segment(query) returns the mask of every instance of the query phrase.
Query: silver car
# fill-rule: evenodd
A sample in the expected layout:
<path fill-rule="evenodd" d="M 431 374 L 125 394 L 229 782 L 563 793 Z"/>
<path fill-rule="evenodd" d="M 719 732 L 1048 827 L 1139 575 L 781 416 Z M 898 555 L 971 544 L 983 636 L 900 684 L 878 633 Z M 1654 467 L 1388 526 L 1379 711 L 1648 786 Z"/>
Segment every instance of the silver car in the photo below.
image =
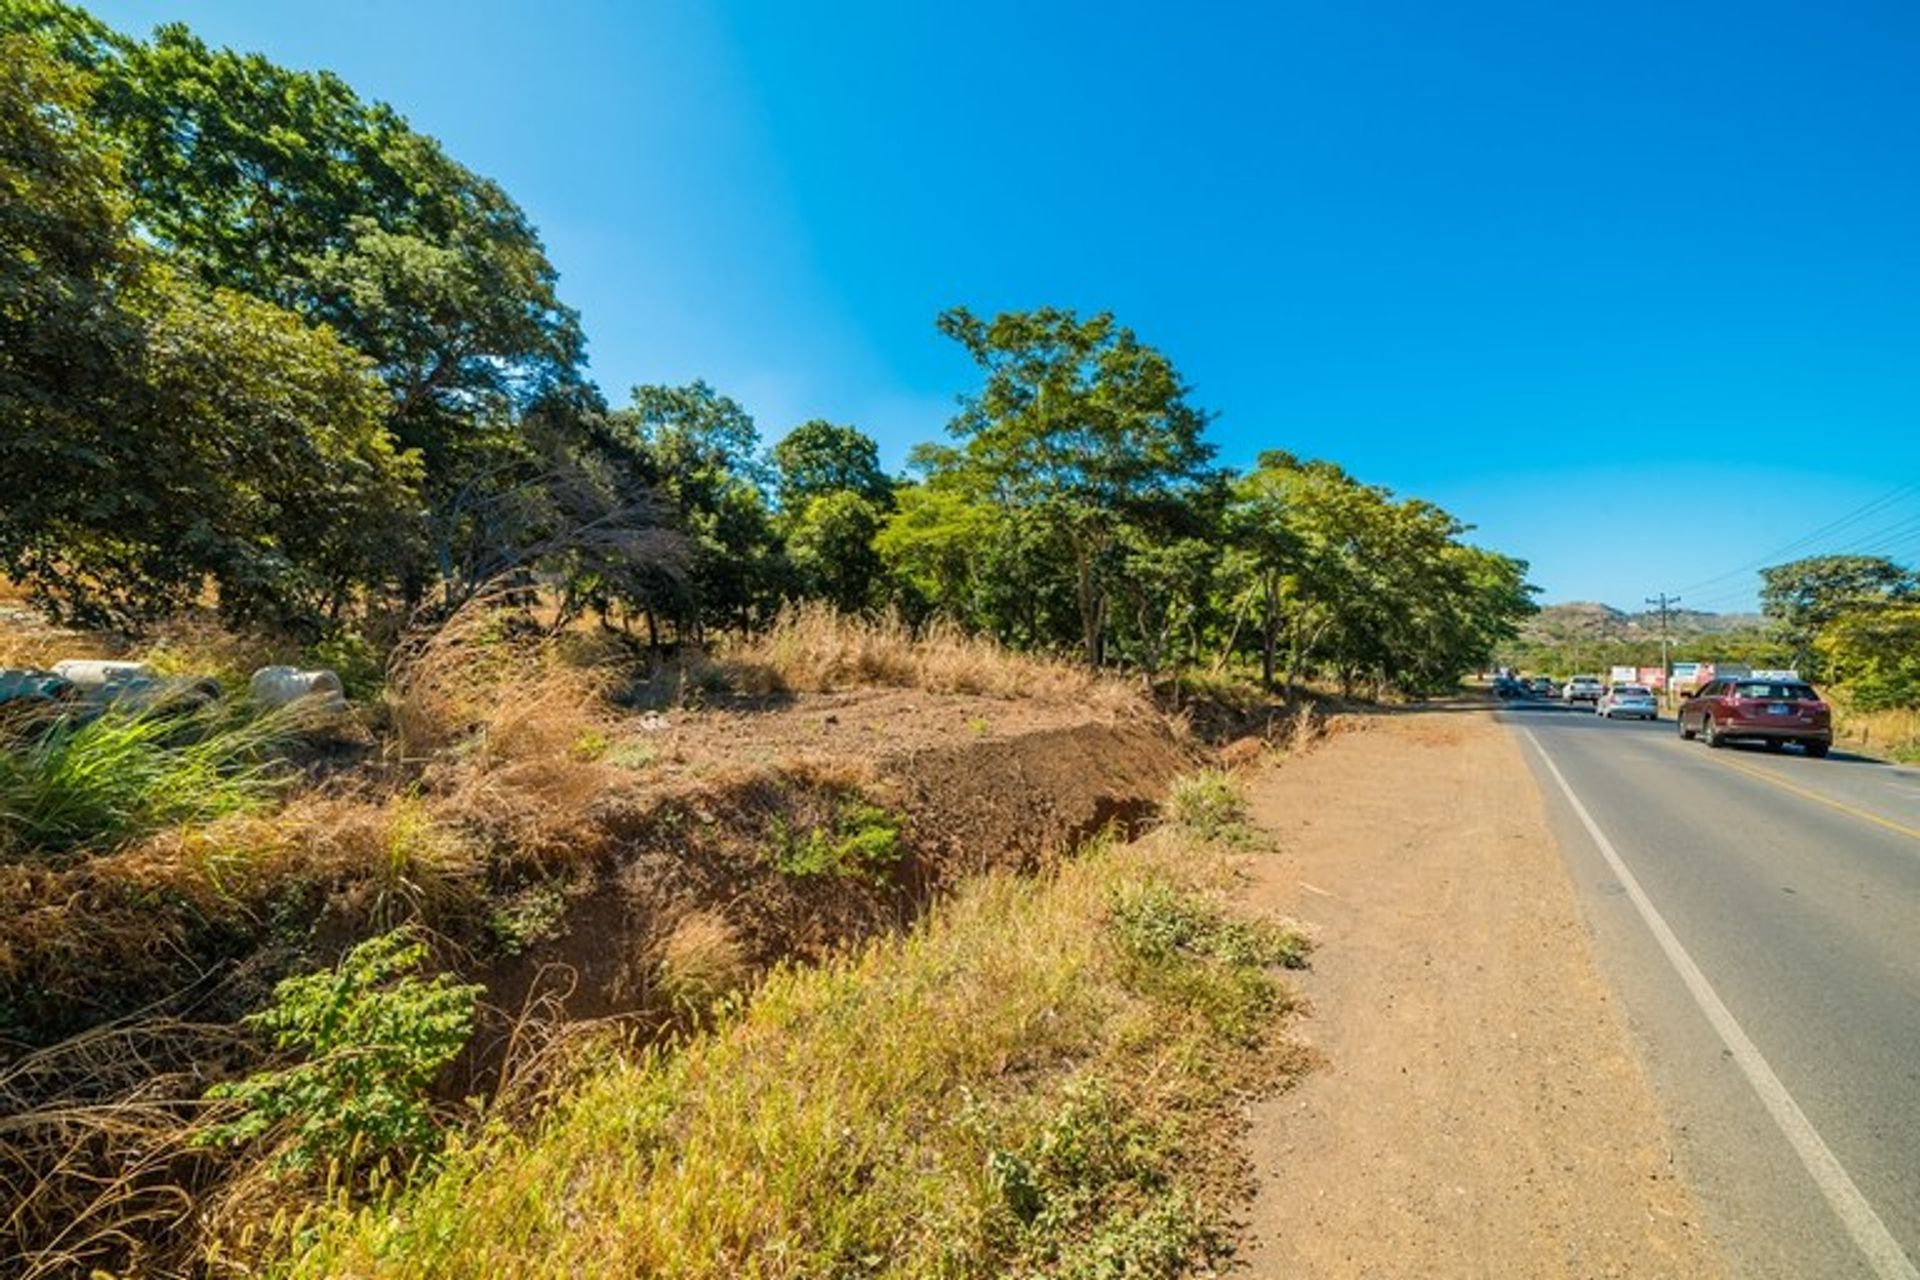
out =
<path fill-rule="evenodd" d="M 1624 684 L 1609 687 L 1595 704 L 1596 714 L 1609 719 L 1623 717 L 1656 720 L 1659 714 L 1657 699 L 1648 686 Z"/>

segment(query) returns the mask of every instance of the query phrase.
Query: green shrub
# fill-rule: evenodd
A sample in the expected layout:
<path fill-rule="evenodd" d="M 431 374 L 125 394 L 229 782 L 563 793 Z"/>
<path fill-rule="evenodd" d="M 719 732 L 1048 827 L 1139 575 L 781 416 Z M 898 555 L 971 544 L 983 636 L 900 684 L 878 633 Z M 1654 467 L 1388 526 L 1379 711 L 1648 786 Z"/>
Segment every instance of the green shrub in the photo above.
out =
<path fill-rule="evenodd" d="M 897 866 L 901 857 L 899 820 L 884 809 L 857 798 L 838 805 L 830 824 L 800 832 L 778 830 L 774 864 L 786 874 L 803 877 L 824 876 L 882 879 Z"/>
<path fill-rule="evenodd" d="M 1201 839 L 1243 839 L 1245 835 L 1246 802 L 1240 786 L 1231 775 L 1221 770 L 1206 769 L 1177 778 L 1169 791 L 1168 811 L 1176 824 Z"/>
<path fill-rule="evenodd" d="M 231 703 L 194 710 L 160 707 L 128 712 L 110 709 L 92 720 L 59 719 L 36 734 L 16 738 L 0 754 L 0 851 L 59 853 L 90 845 L 108 845 L 177 823 L 200 822 L 264 806 L 282 786 L 286 776 L 273 765 L 297 734 L 307 712 L 303 709 L 253 716 Z"/>
<path fill-rule="evenodd" d="M 290 978 L 277 984 L 273 1005 L 245 1018 L 247 1024 L 270 1035 L 277 1050 L 300 1053 L 303 1061 L 212 1087 L 207 1097 L 240 1103 L 239 1116 L 207 1126 L 197 1140 L 203 1145 L 236 1145 L 287 1129 L 289 1142 L 279 1159 L 282 1167 L 304 1168 L 333 1162 L 349 1170 L 390 1154 L 405 1158 L 430 1156 L 439 1143 L 428 1090 L 436 1073 L 460 1051 L 469 1035 L 481 986 L 458 984 L 446 973 L 424 981 L 419 975 L 428 949 L 415 930 L 400 929 L 357 945 L 331 970 Z"/>

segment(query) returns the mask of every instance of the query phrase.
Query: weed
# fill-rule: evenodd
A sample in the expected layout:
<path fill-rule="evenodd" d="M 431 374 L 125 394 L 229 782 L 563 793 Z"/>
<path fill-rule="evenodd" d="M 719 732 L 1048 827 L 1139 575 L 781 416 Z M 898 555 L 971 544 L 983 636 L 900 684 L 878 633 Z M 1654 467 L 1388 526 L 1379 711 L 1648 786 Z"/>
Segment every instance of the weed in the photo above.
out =
<path fill-rule="evenodd" d="M 1177 889 L 1163 880 L 1151 880 L 1129 886 L 1112 901 L 1112 918 L 1124 947 L 1135 956 L 1145 961 L 1161 961 L 1180 955 L 1211 958 L 1231 965 L 1304 969 L 1309 945 L 1300 933 L 1262 921 L 1233 920 L 1216 904 L 1198 895 Z"/>
<path fill-rule="evenodd" d="M 507 955 L 520 955 L 534 945 L 559 935 L 567 910 L 567 896 L 558 884 L 542 883 L 525 887 L 500 902 L 488 916 L 487 927 L 500 949 Z"/>
<path fill-rule="evenodd" d="M 340 677 L 347 696 L 357 701 L 372 700 L 383 690 L 388 656 L 360 632 L 341 628 L 312 645 L 305 656 L 310 665 L 331 669 Z"/>
<path fill-rule="evenodd" d="M 208 1124 L 196 1139 L 202 1145 L 240 1145 L 286 1129 L 286 1140 L 276 1162 L 287 1169 L 332 1164 L 345 1168 L 362 1167 L 385 1155 L 428 1156 L 439 1143 L 428 1090 L 436 1073 L 461 1049 L 470 1033 L 480 986 L 456 984 L 446 973 L 425 981 L 418 975 L 428 956 L 425 944 L 415 932 L 402 929 L 365 941 L 349 951 L 334 970 L 282 980 L 276 987 L 273 1005 L 244 1019 L 248 1025 L 270 1035 L 277 1050 L 300 1052 L 304 1061 L 210 1088 L 208 1097 L 238 1103 L 240 1115 Z"/>
<path fill-rule="evenodd" d="M 689 1018 L 702 1019 L 718 1004 L 745 985 L 749 972 L 748 961 L 736 935 L 723 916 L 711 911 L 695 911 L 682 918 L 658 945 L 655 979 L 668 1004 Z"/>
<path fill-rule="evenodd" d="M 976 736 L 985 737 L 991 732 L 991 722 L 983 717 L 972 717 L 967 722 L 968 729 Z"/>
<path fill-rule="evenodd" d="M 899 820 L 882 808 L 857 798 L 838 804 L 829 825 L 800 832 L 776 829 L 775 866 L 785 874 L 801 877 L 833 876 L 882 880 L 897 866 L 901 856 Z"/>
<path fill-rule="evenodd" d="M 581 730 L 576 736 L 568 751 L 572 758 L 584 762 L 594 762 L 602 760 L 606 755 L 611 745 L 611 740 L 605 732 L 598 728 L 590 726 Z"/>
<path fill-rule="evenodd" d="M 1272 924 L 1231 919 L 1217 904 L 1157 880 L 1130 885 L 1112 900 L 1112 921 L 1122 950 L 1132 962 L 1127 969 L 1128 980 L 1142 990 L 1186 1008 L 1205 1019 L 1216 1033 L 1250 1043 L 1283 997 L 1267 971 L 1270 967 L 1304 968 L 1308 946 L 1302 934 Z"/>
<path fill-rule="evenodd" d="M 1074 664 L 1011 652 L 987 637 L 973 635 L 948 622 L 936 621 L 916 631 L 895 614 L 876 618 L 844 614 L 816 601 L 787 606 L 767 629 L 727 652 L 725 666 L 744 690 L 764 694 L 783 690 L 824 691 L 867 684 L 1070 704 L 1108 712 L 1132 712 L 1144 705 L 1137 689 Z"/>
<path fill-rule="evenodd" d="M 1245 824 L 1246 801 L 1239 783 L 1232 775 L 1217 769 L 1205 769 L 1176 778 L 1169 791 L 1168 809 L 1173 821 L 1192 835 L 1205 840 L 1226 840 L 1244 843 L 1251 834 Z"/>

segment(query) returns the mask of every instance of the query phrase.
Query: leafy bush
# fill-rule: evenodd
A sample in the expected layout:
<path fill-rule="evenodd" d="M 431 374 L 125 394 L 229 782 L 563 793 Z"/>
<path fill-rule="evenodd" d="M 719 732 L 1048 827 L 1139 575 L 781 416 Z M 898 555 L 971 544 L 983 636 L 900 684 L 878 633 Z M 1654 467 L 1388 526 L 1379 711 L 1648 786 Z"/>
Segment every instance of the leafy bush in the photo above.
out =
<path fill-rule="evenodd" d="M 248 1025 L 271 1035 L 276 1049 L 301 1053 L 305 1060 L 211 1088 L 208 1097 L 236 1101 L 244 1108 L 237 1118 L 209 1125 L 198 1138 L 202 1145 L 235 1145 L 290 1127 L 289 1142 L 279 1161 L 283 1167 L 304 1168 L 331 1161 L 351 1169 L 384 1155 L 424 1156 L 436 1149 L 438 1134 L 427 1091 L 436 1073 L 460 1051 L 470 1033 L 480 986 L 458 984 L 446 973 L 425 981 L 418 975 L 428 952 L 417 932 L 403 928 L 367 941 L 351 949 L 335 969 L 286 979 L 276 986 L 274 1004 L 244 1019 Z"/>
<path fill-rule="evenodd" d="M 774 862 L 781 871 L 794 876 L 835 876 L 879 879 L 890 873 L 900 860 L 900 822 L 886 810 L 858 798 L 840 805 L 828 826 L 811 828 L 803 833 L 781 832 Z"/>
<path fill-rule="evenodd" d="M 89 721 L 66 717 L 14 741 L 0 756 L 0 852 L 64 852 L 81 846 L 111 844 L 177 823 L 200 822 L 264 806 L 285 781 L 273 765 L 309 713 L 302 709 L 250 717 L 229 704 L 195 710 L 161 707 L 129 712 L 110 710 Z"/>

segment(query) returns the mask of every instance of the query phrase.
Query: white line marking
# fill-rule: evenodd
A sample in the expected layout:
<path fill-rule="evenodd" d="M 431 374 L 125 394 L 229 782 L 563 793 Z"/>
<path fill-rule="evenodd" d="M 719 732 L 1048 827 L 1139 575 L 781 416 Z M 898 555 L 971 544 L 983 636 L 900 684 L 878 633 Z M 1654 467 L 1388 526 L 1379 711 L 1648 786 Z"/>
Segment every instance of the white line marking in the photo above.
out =
<path fill-rule="evenodd" d="M 1840 1220 L 1881 1280 L 1920 1280 L 1917 1269 L 1714 990 L 1531 730 L 1522 729 L 1682 980 Z"/>

